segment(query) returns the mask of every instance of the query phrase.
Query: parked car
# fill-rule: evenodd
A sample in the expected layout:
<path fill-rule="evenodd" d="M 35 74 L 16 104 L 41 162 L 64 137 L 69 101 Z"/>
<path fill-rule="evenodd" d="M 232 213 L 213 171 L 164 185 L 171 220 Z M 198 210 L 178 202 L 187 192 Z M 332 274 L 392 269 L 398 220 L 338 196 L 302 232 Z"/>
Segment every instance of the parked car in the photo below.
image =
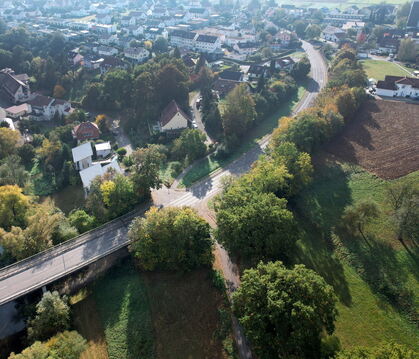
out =
<path fill-rule="evenodd" d="M 197 129 L 198 128 L 197 124 L 195 120 L 193 120 L 192 123 L 192 128 Z"/>

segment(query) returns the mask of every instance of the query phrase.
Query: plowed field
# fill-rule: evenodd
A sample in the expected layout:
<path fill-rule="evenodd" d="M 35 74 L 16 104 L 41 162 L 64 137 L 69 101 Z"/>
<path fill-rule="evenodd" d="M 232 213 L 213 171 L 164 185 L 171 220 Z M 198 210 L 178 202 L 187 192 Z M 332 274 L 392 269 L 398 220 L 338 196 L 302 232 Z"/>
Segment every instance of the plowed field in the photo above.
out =
<path fill-rule="evenodd" d="M 369 171 L 385 179 L 396 179 L 419 169 L 419 104 L 410 104 L 399 101 L 369 100 L 363 105 L 358 114 L 346 127 L 343 133 L 335 138 L 331 143 L 326 146 L 326 151 L 345 161 L 357 164 Z"/>

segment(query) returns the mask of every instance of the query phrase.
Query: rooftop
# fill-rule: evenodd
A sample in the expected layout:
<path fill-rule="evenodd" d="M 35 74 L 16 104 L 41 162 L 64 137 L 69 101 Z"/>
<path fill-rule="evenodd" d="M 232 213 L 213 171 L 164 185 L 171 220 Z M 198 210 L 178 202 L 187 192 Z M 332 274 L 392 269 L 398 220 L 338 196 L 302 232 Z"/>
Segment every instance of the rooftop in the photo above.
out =
<path fill-rule="evenodd" d="M 89 157 L 93 155 L 92 147 L 91 146 L 90 142 L 87 142 L 74 148 L 72 148 L 72 152 L 73 158 L 74 163 L 75 163 Z"/>

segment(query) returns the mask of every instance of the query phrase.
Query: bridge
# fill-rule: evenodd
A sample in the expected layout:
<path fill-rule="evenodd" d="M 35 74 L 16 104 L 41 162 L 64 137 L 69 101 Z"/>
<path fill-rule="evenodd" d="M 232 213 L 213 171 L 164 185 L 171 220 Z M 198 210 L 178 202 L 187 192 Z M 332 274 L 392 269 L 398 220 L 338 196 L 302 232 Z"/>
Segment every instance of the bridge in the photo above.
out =
<path fill-rule="evenodd" d="M 68 275 L 128 245 L 129 241 L 127 236 L 129 223 L 137 216 L 141 216 L 148 207 L 144 207 L 109 222 L 102 226 L 33 256 L 6 267 L 0 270 L 0 306 Z M 165 189 L 159 191 L 167 191 L 169 200 L 163 203 L 164 206 L 186 206 L 197 207 L 221 191 L 221 179 L 227 175 L 239 175 L 247 172 L 269 142 L 270 134 L 259 140 L 258 146 L 254 147 L 233 162 L 194 185 L 186 191 L 182 192 Z M 300 111 L 307 108 L 327 81 L 327 67 L 321 55 L 308 43 L 304 42 L 303 46 L 309 57 L 312 68 L 312 80 L 308 86 L 307 93 L 299 103 L 294 112 Z"/>

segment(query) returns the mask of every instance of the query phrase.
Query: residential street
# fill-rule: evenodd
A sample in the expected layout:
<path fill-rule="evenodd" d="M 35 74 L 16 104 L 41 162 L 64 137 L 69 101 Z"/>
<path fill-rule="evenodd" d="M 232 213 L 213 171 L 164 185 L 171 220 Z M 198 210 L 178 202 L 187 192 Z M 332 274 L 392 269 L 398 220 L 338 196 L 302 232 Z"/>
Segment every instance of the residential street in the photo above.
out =
<path fill-rule="evenodd" d="M 126 245 L 128 241 L 126 234 L 130 219 L 117 220 L 60 246 L 55 247 L 18 263 L 0 270 L 0 306 L 26 293 L 41 287 L 78 269 Z M 247 152 L 224 168 L 217 171 L 189 188 L 185 192 L 163 188 L 153 192 L 153 200 L 155 205 L 172 206 L 190 206 L 195 208 L 214 226 L 213 214 L 208 209 L 208 201 L 222 190 L 222 178 L 229 175 L 240 175 L 248 171 L 255 160 L 262 154 L 270 139 L 270 134 L 259 140 L 259 144 Z M 300 102 L 295 111 L 306 110 L 327 81 L 327 67 L 320 54 L 308 42 L 303 42 L 303 48 L 307 53 L 312 67 L 311 80 L 306 94 Z M 240 278 L 237 269 L 230 259 L 227 252 L 217 244 L 217 262 L 229 284 L 228 289 L 230 294 L 240 285 Z M 252 358 L 241 330 L 240 326 L 235 323 L 234 328 L 241 358 Z M 141 215 L 141 210 L 134 215 Z"/>

